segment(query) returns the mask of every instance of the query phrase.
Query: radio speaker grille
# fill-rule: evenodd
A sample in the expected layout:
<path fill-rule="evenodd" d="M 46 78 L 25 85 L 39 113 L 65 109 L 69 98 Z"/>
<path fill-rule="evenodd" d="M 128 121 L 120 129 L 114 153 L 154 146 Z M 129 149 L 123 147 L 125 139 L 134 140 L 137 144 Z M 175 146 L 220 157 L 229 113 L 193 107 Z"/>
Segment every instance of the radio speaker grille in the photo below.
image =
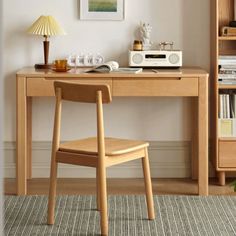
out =
<path fill-rule="evenodd" d="M 135 64 L 141 64 L 143 60 L 143 58 L 142 54 L 138 53 L 137 53 L 133 55 L 132 60 Z"/>
<path fill-rule="evenodd" d="M 179 55 L 175 53 L 174 53 L 170 55 L 169 58 L 169 62 L 172 64 L 177 64 L 179 61 Z"/>

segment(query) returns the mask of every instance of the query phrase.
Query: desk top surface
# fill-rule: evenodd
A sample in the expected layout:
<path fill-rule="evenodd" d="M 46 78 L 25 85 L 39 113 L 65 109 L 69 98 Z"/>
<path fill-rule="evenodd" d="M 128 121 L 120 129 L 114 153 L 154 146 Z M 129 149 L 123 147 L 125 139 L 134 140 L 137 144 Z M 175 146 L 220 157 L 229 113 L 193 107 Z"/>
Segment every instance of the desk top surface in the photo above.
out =
<path fill-rule="evenodd" d="M 193 77 L 208 76 L 208 73 L 204 70 L 200 68 L 190 67 L 185 67 L 178 69 L 154 69 L 156 70 L 148 69 L 144 69 L 143 72 L 135 74 L 136 73 L 86 73 L 87 68 L 79 68 L 75 69 L 73 68 L 70 70 L 66 72 L 56 72 L 52 70 L 37 70 L 36 71 L 34 67 L 25 67 L 17 72 L 18 77 L 19 76 L 36 77 L 51 77 L 49 78 L 58 77 L 72 77 L 70 78 L 77 77 L 85 77 L 89 78 L 93 77 L 102 78 L 129 77 L 148 77 L 152 78 L 159 77 Z"/>

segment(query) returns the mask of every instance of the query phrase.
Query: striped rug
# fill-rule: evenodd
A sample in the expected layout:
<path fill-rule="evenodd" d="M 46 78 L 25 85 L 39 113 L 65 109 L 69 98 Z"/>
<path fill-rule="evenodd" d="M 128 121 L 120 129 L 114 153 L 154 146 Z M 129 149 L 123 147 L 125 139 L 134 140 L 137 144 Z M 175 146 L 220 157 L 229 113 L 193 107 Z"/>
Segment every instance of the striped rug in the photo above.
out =
<path fill-rule="evenodd" d="M 184 235 L 188 236 L 195 235 L 203 236 L 208 235 L 236 236 L 236 197 L 230 196 L 211 196 L 207 197 L 189 196 L 155 196 L 154 198 L 156 217 L 154 221 L 147 220 L 147 216 L 145 200 L 145 196 L 136 196 L 130 195 L 114 196 L 109 196 L 108 205 L 109 203 L 109 235 L 118 236 L 122 235 L 126 236 L 159 235 L 171 235 L 175 236 L 180 235 Z M 58 196 L 56 206 L 56 217 L 54 226 L 49 226 L 46 224 L 47 210 L 47 196 L 27 196 L 23 197 L 11 196 L 5 196 L 5 226 L 4 224 L 5 235 L 29 235 L 52 236 L 61 235 L 65 236 L 76 235 L 98 235 L 100 231 L 99 220 L 99 214 L 96 210 L 96 201 L 94 196 Z"/>

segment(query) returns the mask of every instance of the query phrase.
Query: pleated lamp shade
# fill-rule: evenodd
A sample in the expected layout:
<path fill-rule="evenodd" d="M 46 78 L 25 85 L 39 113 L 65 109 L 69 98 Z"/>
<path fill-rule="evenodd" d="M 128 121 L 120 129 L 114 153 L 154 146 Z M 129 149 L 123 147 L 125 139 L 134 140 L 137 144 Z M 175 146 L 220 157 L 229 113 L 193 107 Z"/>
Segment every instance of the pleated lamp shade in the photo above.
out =
<path fill-rule="evenodd" d="M 48 36 L 59 35 L 64 35 L 66 34 L 64 30 L 61 28 L 57 22 L 54 17 L 50 16 L 43 16 L 43 15 L 39 17 L 27 31 L 27 32 L 32 34 Z"/>

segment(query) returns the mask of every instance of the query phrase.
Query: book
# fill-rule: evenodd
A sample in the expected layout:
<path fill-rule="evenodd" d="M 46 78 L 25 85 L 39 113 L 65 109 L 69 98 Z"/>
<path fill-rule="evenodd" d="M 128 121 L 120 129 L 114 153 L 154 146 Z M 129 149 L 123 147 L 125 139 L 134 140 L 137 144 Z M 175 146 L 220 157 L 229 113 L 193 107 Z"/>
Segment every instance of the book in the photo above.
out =
<path fill-rule="evenodd" d="M 218 110 L 218 116 L 219 118 L 223 118 L 223 95 L 221 94 L 219 94 Z"/>
<path fill-rule="evenodd" d="M 234 95 L 236 95 L 232 93 L 232 90 L 229 95 L 230 110 L 230 118 L 235 118 L 235 114 L 234 103 Z"/>
<path fill-rule="evenodd" d="M 115 70 L 112 70 L 111 73 L 139 73 L 143 71 L 143 68 L 132 68 L 126 67 L 122 67 Z"/>
<path fill-rule="evenodd" d="M 226 99 L 225 97 L 226 101 L 226 118 L 230 118 L 230 98 L 229 94 L 227 94 L 225 95 Z"/>
<path fill-rule="evenodd" d="M 218 78 L 221 79 L 236 79 L 236 74 L 218 74 Z"/>
<path fill-rule="evenodd" d="M 228 119 L 219 119 L 218 121 L 219 133 L 219 137 L 236 137 L 236 120 L 235 118 L 232 118 Z"/>
<path fill-rule="evenodd" d="M 234 27 L 225 26 L 221 28 L 221 35 L 224 36 L 236 36 L 236 28 Z"/>
<path fill-rule="evenodd" d="M 224 85 L 235 85 L 236 84 L 236 80 L 235 79 L 233 80 L 219 80 L 218 83 Z"/>
<path fill-rule="evenodd" d="M 228 71 L 236 71 L 236 65 L 229 65 L 225 64 L 227 65 L 221 65 L 220 67 L 220 71 L 225 71 L 223 72 Z"/>
<path fill-rule="evenodd" d="M 219 136 L 222 137 L 236 137 L 236 94 L 232 91 L 229 92 L 221 94 L 219 94 L 219 101 L 218 108 L 219 116 L 218 114 L 219 120 Z"/>
<path fill-rule="evenodd" d="M 236 94 L 232 94 L 232 101 L 233 111 L 234 115 L 233 118 L 236 118 Z"/>
<path fill-rule="evenodd" d="M 232 137 L 233 135 L 233 119 L 219 119 L 219 127 L 218 125 L 219 129 L 219 137 Z"/>
<path fill-rule="evenodd" d="M 236 56 L 226 55 L 220 55 L 218 60 L 218 64 L 221 66 L 235 66 L 236 64 Z"/>
<path fill-rule="evenodd" d="M 236 137 L 236 119 L 232 119 L 232 127 L 233 125 L 232 130 L 233 136 Z"/>
<path fill-rule="evenodd" d="M 88 73 L 93 72 L 104 73 L 108 73 L 114 70 L 117 70 L 119 68 L 119 64 L 115 61 L 111 61 L 104 63 L 92 68 L 87 70 L 86 72 Z"/>
<path fill-rule="evenodd" d="M 223 118 L 227 118 L 227 107 L 226 94 L 223 94 Z"/>
<path fill-rule="evenodd" d="M 91 73 L 95 72 L 100 73 L 138 73 L 142 72 L 143 69 L 141 68 L 135 68 L 123 67 L 119 67 L 119 64 L 117 62 L 113 61 L 109 61 L 109 62 L 99 65 L 90 69 L 85 72 L 87 73 Z"/>

